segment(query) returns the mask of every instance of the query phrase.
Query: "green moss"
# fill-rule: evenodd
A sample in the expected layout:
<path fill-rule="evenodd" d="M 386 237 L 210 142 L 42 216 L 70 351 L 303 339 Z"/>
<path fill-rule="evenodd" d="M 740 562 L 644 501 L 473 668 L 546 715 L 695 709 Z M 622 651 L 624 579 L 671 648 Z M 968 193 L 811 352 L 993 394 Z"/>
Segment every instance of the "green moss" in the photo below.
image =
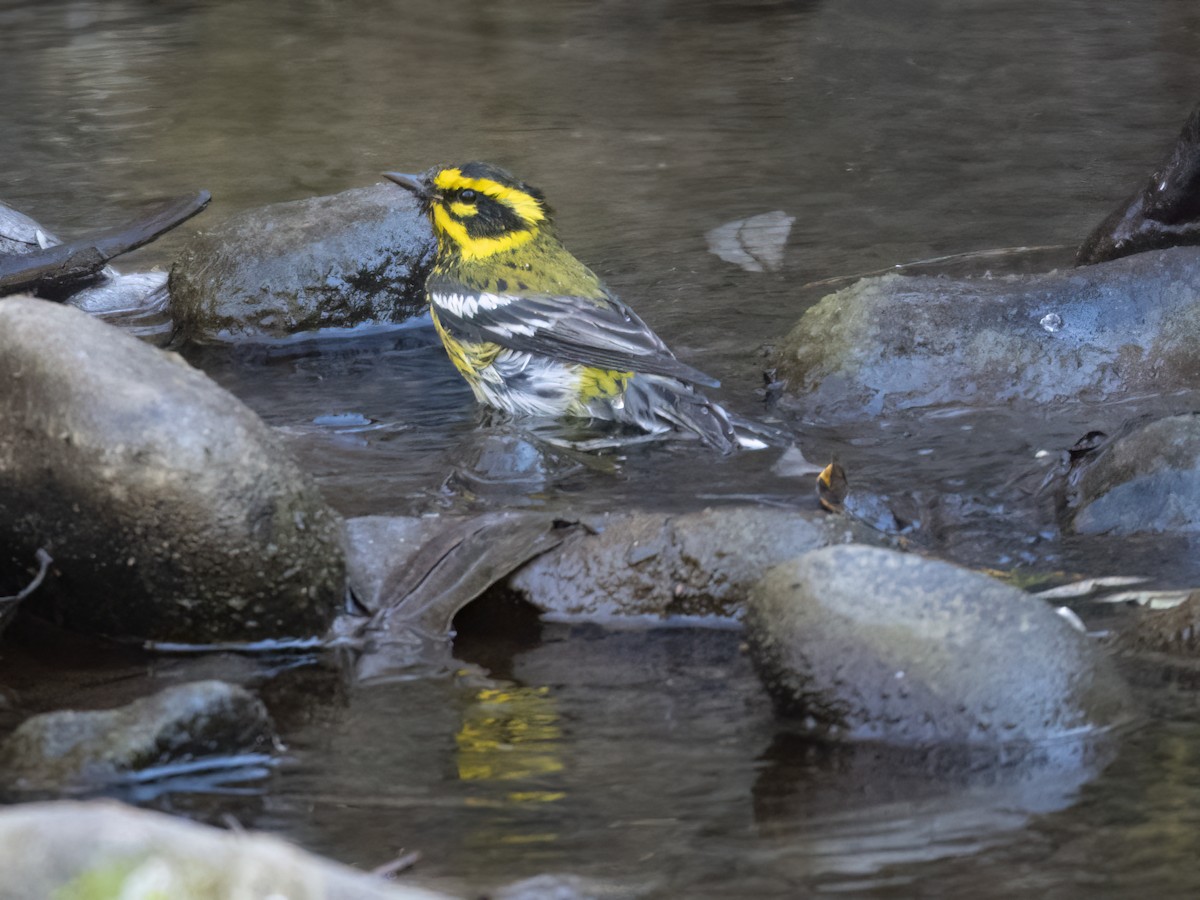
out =
<path fill-rule="evenodd" d="M 119 897 L 127 877 L 137 866 L 137 860 L 116 860 L 87 871 L 54 892 L 53 900 L 112 900 Z"/>
<path fill-rule="evenodd" d="M 144 856 L 105 862 L 85 872 L 55 891 L 52 900 L 116 900 L 121 897 L 139 900 L 218 900 L 229 895 L 230 886 L 219 873 L 196 861 L 158 856 Z"/>

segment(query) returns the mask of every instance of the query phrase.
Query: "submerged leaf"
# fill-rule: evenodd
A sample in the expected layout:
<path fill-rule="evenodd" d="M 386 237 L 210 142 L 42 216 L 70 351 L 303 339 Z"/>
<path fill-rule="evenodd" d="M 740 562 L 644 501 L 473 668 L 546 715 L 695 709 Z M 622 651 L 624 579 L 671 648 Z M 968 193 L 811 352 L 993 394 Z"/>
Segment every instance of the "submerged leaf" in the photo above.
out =
<path fill-rule="evenodd" d="M 784 247 L 795 219 L 782 211 L 774 211 L 727 223 L 709 231 L 706 236 L 710 252 L 751 272 L 775 271 L 781 266 Z"/>

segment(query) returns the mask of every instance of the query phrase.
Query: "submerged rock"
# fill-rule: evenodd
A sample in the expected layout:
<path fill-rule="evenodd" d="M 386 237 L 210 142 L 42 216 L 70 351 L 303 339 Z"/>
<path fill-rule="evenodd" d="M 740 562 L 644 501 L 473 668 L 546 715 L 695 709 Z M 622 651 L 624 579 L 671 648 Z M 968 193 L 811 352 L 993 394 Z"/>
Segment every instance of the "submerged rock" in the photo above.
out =
<path fill-rule="evenodd" d="M 1200 532 L 1200 414 L 1169 417 L 1134 427 L 1111 441 L 1096 455 L 1072 474 L 1073 487 L 1071 527 L 1078 533 L 1133 534 L 1143 532 Z"/>
<path fill-rule="evenodd" d="M 1084 241 L 1077 252 L 1076 265 L 1092 264 L 1154 249 L 1200 244 L 1200 106 L 1196 106 L 1188 118 L 1170 154 L 1150 176 L 1144 185 L 1108 216 Z"/>
<path fill-rule="evenodd" d="M 397 323 L 424 312 L 423 286 L 425 269 L 432 258 L 433 240 L 427 223 L 410 194 L 377 184 L 335 195 L 272 205 L 239 213 L 220 225 L 197 234 L 182 251 L 170 274 L 172 309 L 179 339 L 195 341 L 280 339 L 300 332 L 350 327 L 366 323 Z"/>
<path fill-rule="evenodd" d="M 1115 400 L 1133 393 L 1167 391 L 1200 384 L 1200 248 L 1178 248 L 1138 255 L 1082 269 L 1039 275 L 965 279 L 889 276 L 869 278 L 825 298 L 807 312 L 775 351 L 775 366 L 790 395 L 809 412 L 832 416 L 883 415 L 900 409 L 945 405 L 1045 404 L 1059 402 Z"/>
<path fill-rule="evenodd" d="M 605 515 L 582 521 L 585 529 L 565 539 L 561 546 L 529 562 L 510 579 L 509 584 L 542 612 L 585 617 L 699 615 L 733 616 L 740 613 L 747 591 L 769 567 L 804 552 L 833 543 L 872 540 L 875 533 L 853 521 L 816 512 L 806 517 L 801 511 L 751 507 L 725 507 L 678 515 L 641 512 Z"/>
<path fill-rule="evenodd" d="M 38 715 L 24 721 L 0 746 L 0 777 L 8 788 L 45 790 L 84 786 L 94 787 L 149 768 L 204 757 L 270 750 L 273 733 L 267 712 L 261 701 L 242 688 L 219 681 L 205 681 L 176 686 L 118 709 L 99 711 L 61 711 Z"/>
<path fill-rule="evenodd" d="M 812 731 L 841 738 L 920 746 L 943 744 L 996 745 L 1076 736 L 1115 725 L 1129 712 L 1128 692 L 1107 661 L 1089 641 L 1042 601 L 983 575 L 948 564 L 878 548 L 843 546 L 817 550 L 773 568 L 753 589 L 747 606 L 746 631 L 754 662 L 779 711 L 806 722 Z"/>
<path fill-rule="evenodd" d="M 340 518 L 328 507 L 311 481 L 292 463 L 272 432 L 241 402 L 171 354 L 157 350 L 74 309 L 25 297 L 0 301 L 0 473 L 0 589 L 29 580 L 37 550 L 45 548 L 54 560 L 51 575 L 24 605 L 77 630 L 152 639 L 198 642 L 308 636 L 322 632 L 342 603 L 345 581 Z"/>
<path fill-rule="evenodd" d="M 96 900 L 161 897 L 182 900 L 216 900 L 220 898 L 287 898 L 291 900 L 449 900 L 448 896 L 414 887 L 396 885 L 311 854 L 271 836 L 213 828 L 160 813 L 136 809 L 108 801 L 23 804 L 0 810 L 0 864 L 4 871 L 4 895 L 7 900 Z"/>

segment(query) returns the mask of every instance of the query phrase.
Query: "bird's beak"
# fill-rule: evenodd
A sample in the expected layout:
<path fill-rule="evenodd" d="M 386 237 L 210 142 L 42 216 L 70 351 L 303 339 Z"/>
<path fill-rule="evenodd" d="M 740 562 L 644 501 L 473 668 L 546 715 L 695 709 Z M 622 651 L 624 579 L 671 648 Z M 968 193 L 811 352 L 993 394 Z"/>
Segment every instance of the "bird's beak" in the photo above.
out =
<path fill-rule="evenodd" d="M 430 195 L 423 180 L 420 176 L 393 172 L 383 172 L 384 177 L 411 192 L 418 198 L 422 200 L 428 200 Z"/>

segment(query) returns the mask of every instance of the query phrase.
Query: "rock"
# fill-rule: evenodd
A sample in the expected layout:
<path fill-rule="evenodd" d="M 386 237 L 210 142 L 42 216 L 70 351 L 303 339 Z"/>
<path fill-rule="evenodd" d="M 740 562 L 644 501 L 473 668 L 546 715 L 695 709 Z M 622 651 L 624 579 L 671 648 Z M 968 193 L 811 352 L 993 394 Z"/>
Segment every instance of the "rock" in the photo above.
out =
<path fill-rule="evenodd" d="M 1073 487 L 1071 527 L 1078 533 L 1131 534 L 1145 532 L 1200 532 L 1200 415 L 1190 414 L 1169 417 L 1145 424 L 1139 422 L 1127 432 L 1116 437 L 1072 475 Z"/>
<path fill-rule="evenodd" d="M 1193 247 L 1146 253 L 1069 272 L 960 280 L 892 275 L 867 279 L 825 298 L 807 312 L 777 348 L 774 362 L 793 402 L 802 403 L 806 412 L 832 416 L 882 415 L 913 407 L 1014 404 L 1038 407 L 1054 402 L 1109 401 L 1142 392 L 1159 392 L 1200 385 L 1200 250 Z"/>
<path fill-rule="evenodd" d="M 54 560 L 51 576 L 24 604 L 76 630 L 151 639 L 194 642 L 309 636 L 323 631 L 342 602 L 345 582 L 340 518 L 328 507 L 309 478 L 292 463 L 272 432 L 241 402 L 171 354 L 157 350 L 70 307 L 26 298 L 0 300 L 0 471 L 0 594 L 29 580 L 37 549 L 45 548 Z"/>
<path fill-rule="evenodd" d="M 1144 185 L 1108 216 L 1084 241 L 1077 252 L 1076 265 L 1092 264 L 1154 249 L 1200 244 L 1200 106 L 1196 106 L 1187 120 L 1172 151 Z"/>
<path fill-rule="evenodd" d="M 0 861 L 5 873 L 4 897 L 8 900 L 41 900 L 50 896 L 62 900 L 167 897 L 181 900 L 286 897 L 290 900 L 449 900 L 448 896 L 408 886 L 398 886 L 313 855 L 273 837 L 239 831 L 226 831 L 108 801 L 22 804 L 0 810 Z"/>
<path fill-rule="evenodd" d="M 264 705 L 245 689 L 218 681 L 202 681 L 176 686 L 118 709 L 99 711 L 61 711 L 33 716 L 22 723 L 0 746 L 0 775 L 8 788 L 43 790 L 85 785 L 97 786 L 149 768 L 204 757 L 257 751 L 270 752 L 273 731 Z"/>
<path fill-rule="evenodd" d="M 329 196 L 273 205 L 236 214 L 220 225 L 195 235 L 176 261 L 169 276 L 173 315 L 180 339 L 195 341 L 271 340 L 318 329 L 350 327 L 365 323 L 397 323 L 424 313 L 423 281 L 432 256 L 433 240 L 429 227 L 411 195 L 388 185 L 376 185 Z"/>
<path fill-rule="evenodd" d="M 1090 641 L 1040 600 L 991 578 L 945 563 L 877 548 L 842 546 L 820 549 L 774 567 L 754 588 L 747 604 L 746 633 L 754 663 L 781 713 L 803 719 L 814 731 L 838 737 L 906 745 L 998 745 L 1076 736 L 1115 726 L 1129 711 L 1128 691 Z"/>
<path fill-rule="evenodd" d="M 510 579 L 510 586 L 543 612 L 585 617 L 699 615 L 733 616 L 739 614 L 747 591 L 768 567 L 817 547 L 853 539 L 870 541 L 872 532 L 850 520 L 815 512 L 807 517 L 798 511 L 753 507 L 725 507 L 678 515 L 641 512 L 604 515 L 583 521 L 587 529 L 565 539 L 561 546 L 529 562 Z"/>
<path fill-rule="evenodd" d="M 35 220 L 0 201 L 0 255 L 26 255 L 45 246 L 52 246 L 61 242 L 55 235 L 46 230 Z"/>
<path fill-rule="evenodd" d="M 169 300 L 166 284 L 168 275 L 163 272 L 150 272 L 122 275 L 114 271 L 111 276 L 70 296 L 66 302 L 90 314 L 106 318 L 150 308 L 164 308 Z"/>

